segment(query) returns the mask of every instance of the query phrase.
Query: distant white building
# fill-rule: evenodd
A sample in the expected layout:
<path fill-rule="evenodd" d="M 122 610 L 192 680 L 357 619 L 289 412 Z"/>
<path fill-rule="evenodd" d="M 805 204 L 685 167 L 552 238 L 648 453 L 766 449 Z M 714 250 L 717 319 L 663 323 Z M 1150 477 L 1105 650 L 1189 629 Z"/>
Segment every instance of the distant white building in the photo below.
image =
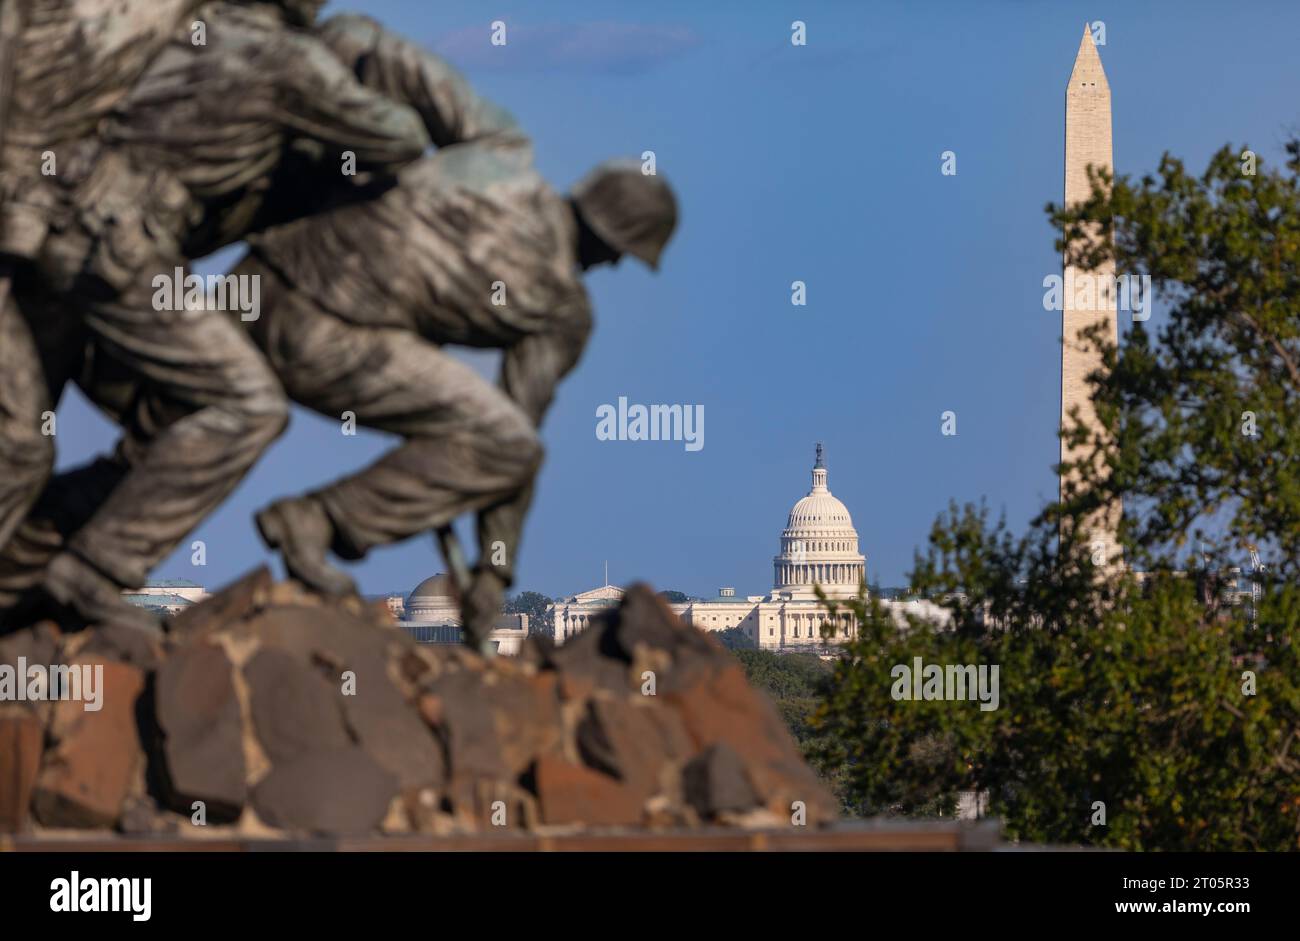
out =
<path fill-rule="evenodd" d="M 719 631 L 741 628 L 759 649 L 782 651 L 826 651 L 856 636 L 857 623 L 852 613 L 842 607 L 834 612 L 815 595 L 818 586 L 830 602 L 867 598 L 865 563 L 849 510 L 830 492 L 823 450 L 818 444 L 810 491 L 793 505 L 780 538 L 780 551 L 773 561 L 773 590 L 766 595 L 737 596 L 733 588 L 723 586 L 715 597 L 669 605 L 685 621 L 702 630 Z M 617 605 L 624 595 L 620 587 L 607 585 L 563 598 L 549 609 L 556 642 L 561 644 L 585 628 L 608 608 Z M 904 610 L 942 624 L 949 620 L 949 612 L 931 601 L 883 601 L 901 625 Z"/>
<path fill-rule="evenodd" d="M 449 576 L 439 573 L 425 579 L 403 600 L 400 595 L 390 596 L 386 599 L 401 628 L 419 643 L 454 645 L 462 643 L 460 610 Z M 529 617 L 525 614 L 500 614 L 488 639 L 499 655 L 512 656 L 518 654 L 528 633 Z"/>
<path fill-rule="evenodd" d="M 547 610 L 547 616 L 553 628 L 555 643 L 560 644 L 588 627 L 593 619 L 610 608 L 619 606 L 624 596 L 624 589 L 608 584 L 604 586 L 556 600 Z"/>
<path fill-rule="evenodd" d="M 122 592 L 123 597 L 128 603 L 167 615 L 174 615 L 205 599 L 209 594 L 203 586 L 185 579 L 162 579 L 149 582 L 137 590 Z"/>

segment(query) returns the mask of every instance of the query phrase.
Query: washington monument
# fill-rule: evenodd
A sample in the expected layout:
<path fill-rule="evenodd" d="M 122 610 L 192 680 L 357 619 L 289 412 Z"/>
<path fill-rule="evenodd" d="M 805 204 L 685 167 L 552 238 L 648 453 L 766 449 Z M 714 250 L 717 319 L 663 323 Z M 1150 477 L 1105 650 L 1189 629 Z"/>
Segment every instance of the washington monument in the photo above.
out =
<path fill-rule="evenodd" d="M 1114 263 L 1108 260 L 1089 273 L 1065 263 L 1062 326 L 1061 419 L 1063 429 L 1069 426 L 1072 412 L 1077 408 L 1080 421 L 1096 432 L 1097 420 L 1087 380 L 1088 375 L 1102 367 L 1102 356 L 1094 343 L 1080 335 L 1094 324 L 1104 323 L 1103 338 L 1117 346 L 1118 334 Z M 1109 87 L 1090 28 L 1086 25 L 1067 88 L 1065 116 L 1065 204 L 1067 208 L 1090 198 L 1089 166 L 1113 173 L 1111 99 Z M 1099 511 L 1087 523 L 1086 540 L 1096 561 L 1108 564 L 1117 560 L 1117 535 L 1121 507 L 1118 502 Z M 1081 461 L 1091 445 L 1072 448 L 1062 439 L 1061 462 Z M 1080 292 L 1073 285 L 1084 283 L 1089 275 L 1098 289 Z M 1090 474 L 1095 479 L 1102 477 L 1107 469 L 1097 461 Z M 1067 475 L 1063 474 L 1060 481 L 1062 501 L 1066 497 Z"/>

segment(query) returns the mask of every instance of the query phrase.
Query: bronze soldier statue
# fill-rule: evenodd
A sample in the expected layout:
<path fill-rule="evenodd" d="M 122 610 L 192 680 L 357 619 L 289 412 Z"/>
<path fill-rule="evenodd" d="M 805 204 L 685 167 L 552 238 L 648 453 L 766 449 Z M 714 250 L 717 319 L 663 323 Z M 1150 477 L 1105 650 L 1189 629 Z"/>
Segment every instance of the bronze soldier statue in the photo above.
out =
<path fill-rule="evenodd" d="M 77 0 L 24 4 L 31 19 L 20 25 L 5 126 L 5 222 L 17 217 L 21 244 L 10 245 L 12 293 L 33 327 L 56 337 L 41 339 L 43 365 L 57 368 L 71 318 L 125 375 L 148 384 L 156 414 L 137 416 L 144 429 L 125 436 L 119 452 L 132 471 L 115 484 L 44 571 L 42 590 L 85 621 L 145 624 L 148 616 L 120 600 L 121 588 L 140 584 L 158 561 L 228 494 L 287 422 L 288 402 L 263 357 L 221 312 L 190 308 L 157 310 L 155 280 L 263 225 L 310 207 L 303 195 L 278 198 L 279 175 L 311 176 L 337 191 L 344 159 L 353 157 L 364 181 L 382 177 L 419 156 L 431 141 L 417 112 L 368 87 L 319 38 L 304 30 L 321 4 L 316 0 L 208 3 L 192 15 L 205 26 L 204 44 L 195 44 L 188 19 L 193 5 L 167 0 L 116 11 L 146 37 L 158 35 L 166 18 L 170 41 L 139 73 L 139 51 L 91 57 L 80 70 L 74 61 L 78 51 L 118 32 L 90 33 Z M 0 480 L 23 479 L 22 487 L 0 489 L 0 521 L 9 528 L 48 471 L 52 453 L 47 443 L 31 457 L 8 443 L 0 447 Z M 23 428 L 25 444 L 50 402 L 38 382 L 0 410 Z M 34 168 L 52 153 L 58 172 L 43 178 Z M 5 307 L 3 327 L 12 333 L 12 309 Z M 48 385 L 58 388 L 65 376 L 52 374 Z M 0 394 L 15 393 L 8 375 Z"/>
<path fill-rule="evenodd" d="M 236 230 L 225 220 L 252 216 L 254 230 L 280 217 L 294 218 L 324 201 L 339 204 L 309 225 L 293 221 L 251 238 L 252 252 L 233 273 L 262 280 L 262 318 L 246 325 L 295 399 L 327 415 L 355 412 L 359 423 L 404 434 L 409 441 L 366 471 L 306 497 L 281 501 L 258 515 L 265 541 L 281 549 L 291 574 L 326 592 L 351 590 L 351 579 L 326 561 L 327 551 L 357 559 L 370 548 L 444 525 L 462 512 L 479 510 L 480 559 L 462 602 L 470 641 L 484 637 L 513 577 L 513 561 L 540 453 L 536 430 L 558 380 L 577 362 L 590 328 L 590 310 L 577 271 L 633 253 L 654 266 L 675 224 L 676 206 L 669 187 L 634 164 L 603 166 L 581 183 L 568 201 L 553 192 L 532 169 L 529 146 L 507 114 L 478 98 L 446 64 L 362 17 L 337 17 L 316 32 L 364 85 L 416 107 L 433 143 L 450 147 L 402 172 L 398 187 L 361 203 L 347 189 L 295 188 L 296 168 L 275 182 L 275 198 L 227 215 L 209 213 L 206 232 L 189 243 L 227 241 Z M 19 594 L 103 500 L 135 477 L 134 455 L 168 433 L 175 411 L 155 381 L 124 368 L 102 336 L 90 339 L 87 360 L 49 371 L 76 378 L 95 401 L 130 430 L 117 456 L 57 477 L 44 492 L 36 511 L 0 555 L 0 591 Z M 442 342 L 504 348 L 500 391 L 437 348 Z M 141 140 L 129 129 L 114 129 L 113 139 Z"/>
<path fill-rule="evenodd" d="M 476 142 L 450 146 L 402 171 L 398 186 L 374 201 L 347 205 L 250 237 L 250 252 L 232 273 L 261 278 L 262 317 L 245 325 L 294 400 L 335 419 L 350 411 L 362 425 L 401 434 L 408 440 L 367 469 L 303 497 L 281 500 L 257 515 L 267 544 L 280 549 L 291 574 L 327 594 L 352 591 L 352 581 L 326 558 L 358 559 L 370 549 L 444 526 L 463 512 L 478 511 L 480 556 L 462 603 L 467 640 L 477 646 L 485 637 L 513 578 L 515 557 L 541 451 L 536 430 L 562 377 L 577 363 L 591 329 L 591 312 L 579 272 L 630 253 L 654 267 L 676 224 L 676 203 L 667 184 L 632 161 L 607 163 L 590 172 L 567 199 L 551 189 L 532 167 L 530 147 L 521 137 L 502 134 Z M 36 565 L 59 544 L 59 514 L 75 516 L 77 500 L 87 501 L 87 483 L 75 473 L 62 476 L 49 491 L 55 495 L 19 533 Z M 444 343 L 504 349 L 499 389 L 439 348 Z M 113 365 L 101 361 L 90 384 L 113 389 Z M 157 414 L 148 394 L 131 399 L 146 414 Z"/>
<path fill-rule="evenodd" d="M 43 174 L 56 171 L 57 147 L 93 135 L 98 123 L 129 90 L 148 63 L 199 6 L 202 0 L 136 0 L 111 11 L 74 0 L 0 0 L 0 546 L 5 545 L 48 479 L 54 458 L 54 442 L 41 426 L 48 407 L 37 348 L 13 298 L 13 280 L 18 270 L 39 255 L 59 195 Z"/>
<path fill-rule="evenodd" d="M 461 603 L 467 641 L 477 646 L 485 639 L 513 577 L 519 539 L 542 449 L 536 432 L 561 378 L 578 362 L 592 327 L 591 310 L 580 272 L 630 253 L 655 268 L 676 224 L 677 210 L 670 186 L 634 161 L 603 163 L 582 180 L 567 199 L 551 189 L 532 167 L 531 150 L 523 139 L 500 136 L 446 148 L 400 172 L 398 186 L 374 202 L 350 205 L 256 235 L 236 273 L 261 276 L 264 316 L 247 326 L 292 399 L 328 416 L 353 412 L 359 424 L 404 435 L 406 441 L 365 470 L 307 495 L 276 502 L 256 517 L 265 542 L 280 549 L 291 574 L 323 591 L 348 591 L 352 581 L 326 560 L 330 551 L 344 559 L 360 559 L 370 549 L 444 526 L 464 511 L 478 511 L 479 559 Z M 446 343 L 503 350 L 499 390 L 438 348 Z"/>
<path fill-rule="evenodd" d="M 250 237 L 250 252 L 231 273 L 261 278 L 261 318 L 245 325 L 292 399 L 330 417 L 353 413 L 358 424 L 402 435 L 408 440 L 365 470 L 305 496 L 278 501 L 257 516 L 265 542 L 281 551 L 290 574 L 326 594 L 353 591 L 351 579 L 328 561 L 328 553 L 355 560 L 372 548 L 442 527 L 464 512 L 477 511 L 480 555 L 461 605 L 468 643 L 480 646 L 513 579 L 515 558 L 541 452 L 537 430 L 560 379 L 577 363 L 591 329 L 591 311 L 580 272 L 630 253 L 655 268 L 676 222 L 676 202 L 667 184 L 632 161 L 603 163 L 579 183 L 567 199 L 551 189 L 532 167 L 530 147 L 521 137 L 503 134 L 446 148 L 401 172 L 398 186 L 373 201 L 347 205 Z M 94 503 L 93 486 L 75 472 L 60 477 L 2 559 L 10 572 L 31 571 L 55 550 L 79 504 Z M 499 389 L 441 350 L 442 343 L 504 350 Z M 114 366 L 101 360 L 89 385 L 113 389 Z M 127 394 L 122 401 L 156 415 L 150 395 Z"/>

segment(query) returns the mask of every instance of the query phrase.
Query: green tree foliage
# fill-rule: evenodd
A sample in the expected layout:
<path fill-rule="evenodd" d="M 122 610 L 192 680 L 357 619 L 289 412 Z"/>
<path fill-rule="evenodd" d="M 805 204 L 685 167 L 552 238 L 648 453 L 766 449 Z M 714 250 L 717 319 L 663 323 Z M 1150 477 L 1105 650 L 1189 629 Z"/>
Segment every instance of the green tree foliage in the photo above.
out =
<path fill-rule="evenodd" d="M 1224 147 L 1199 177 L 1187 174 L 1181 161 L 1166 154 L 1156 174 L 1136 182 L 1095 175 L 1092 199 L 1069 210 L 1047 207 L 1064 234 L 1057 246 L 1085 268 L 1110 257 L 1119 273 L 1149 275 L 1166 320 L 1155 334 L 1136 321 L 1120 351 L 1101 343 L 1111 368 L 1109 375 L 1096 377 L 1094 400 L 1111 446 L 1107 448 L 1110 481 L 1092 481 L 1098 498 L 1124 497 L 1132 553 L 1149 565 L 1170 564 L 1184 545 L 1211 555 L 1216 563 L 1241 555 L 1241 543 L 1258 543 L 1274 559 L 1273 573 L 1293 577 L 1300 571 L 1300 303 L 1300 141 L 1291 142 L 1285 169 L 1273 171 L 1260 162 L 1252 175 L 1239 147 Z M 1102 232 L 1102 239 L 1086 239 L 1089 229 Z"/>
<path fill-rule="evenodd" d="M 665 590 L 658 593 L 662 598 L 670 604 L 685 603 L 691 600 L 690 596 L 680 591 L 674 590 Z"/>
<path fill-rule="evenodd" d="M 756 648 L 756 644 L 745 628 L 738 626 L 713 632 L 713 637 L 729 650 L 743 650 Z"/>
<path fill-rule="evenodd" d="M 1264 627 L 1278 622 L 1274 605 L 1266 602 L 1254 629 L 1243 611 L 1224 609 L 1209 617 L 1192 580 L 1163 574 L 1144 581 L 1124 577 L 1100 612 L 1081 596 L 1073 607 L 1060 603 L 1064 593 L 1081 590 L 1027 540 L 1008 545 L 1004 528 L 988 526 L 986 515 L 969 506 L 937 524 L 936 542 L 945 546 L 917 562 L 916 581 L 932 596 L 954 589 L 977 559 L 993 570 L 1017 572 L 1027 580 L 1016 593 L 1017 578 L 1008 579 L 1009 598 L 996 599 L 1000 576 L 985 581 L 990 606 L 953 601 L 954 623 L 944 630 L 913 618 L 903 627 L 874 602 L 851 605 L 864 627 L 835 668 L 827 696 L 813 721 L 820 767 L 841 770 L 849 799 L 868 813 L 928 814 L 951 805 L 959 791 L 988 791 L 991 813 L 1005 818 L 1008 836 L 1037 842 L 1090 844 L 1139 849 L 1296 849 L 1300 806 L 1300 668 L 1290 633 Z M 926 664 L 999 666 L 998 709 L 982 712 L 977 700 L 894 700 L 894 666 L 911 666 L 917 656 Z M 1106 826 L 1093 825 L 1097 801 L 1105 805 Z M 987 613 L 1000 607 L 1006 620 L 994 627 Z M 1247 671 L 1255 675 L 1254 695 L 1248 695 Z"/>
<path fill-rule="evenodd" d="M 827 781 L 840 798 L 845 814 L 854 814 L 859 809 L 845 786 L 847 782 L 842 763 L 827 764 L 823 759 L 829 744 L 814 723 L 814 716 L 827 692 L 833 669 L 830 664 L 811 654 L 778 654 L 770 651 L 754 649 L 750 648 L 730 648 L 743 667 L 750 685 L 762 690 L 769 696 L 809 762 Z"/>
<path fill-rule="evenodd" d="M 1048 207 L 1063 231 L 1062 250 L 1086 268 L 1110 257 L 1120 273 L 1151 274 L 1165 320 L 1154 334 L 1136 323 L 1122 349 L 1105 349 L 1109 369 L 1093 378 L 1101 432 L 1090 440 L 1110 470 L 1050 505 L 1021 537 L 977 507 L 951 508 L 936 523 L 911 575 L 913 590 L 944 602 L 953 618 L 944 628 L 912 618 L 901 624 L 874 601 L 852 606 L 863 627 L 835 670 L 812 724 L 818 764 L 839 770 L 848 801 L 874 813 L 929 814 L 950 805 L 960 791 L 984 791 L 1010 837 L 1033 841 L 1166 850 L 1300 849 L 1300 668 L 1294 641 L 1300 618 L 1295 576 L 1300 559 L 1300 375 L 1300 145 L 1291 144 L 1286 169 L 1246 175 L 1235 147 L 1218 152 L 1200 177 L 1190 176 L 1167 155 L 1157 175 L 1137 181 L 1096 178 L 1092 200 L 1072 210 Z M 999 709 L 981 712 L 977 701 L 895 699 L 894 667 L 923 664 L 999 666 Z M 1126 572 L 1094 570 L 1079 525 L 1099 503 L 1123 499 Z M 1258 609 L 1224 603 L 1222 566 L 1244 542 L 1257 544 L 1270 563 Z M 1243 412 L 1255 413 L 1257 437 L 1243 435 Z M 1075 427 L 1068 434 L 1085 443 L 1089 431 Z"/>
<path fill-rule="evenodd" d="M 506 614 L 526 614 L 529 618 L 529 633 L 551 635 L 552 627 L 546 613 L 553 600 L 535 591 L 524 591 L 508 598 L 503 606 Z"/>

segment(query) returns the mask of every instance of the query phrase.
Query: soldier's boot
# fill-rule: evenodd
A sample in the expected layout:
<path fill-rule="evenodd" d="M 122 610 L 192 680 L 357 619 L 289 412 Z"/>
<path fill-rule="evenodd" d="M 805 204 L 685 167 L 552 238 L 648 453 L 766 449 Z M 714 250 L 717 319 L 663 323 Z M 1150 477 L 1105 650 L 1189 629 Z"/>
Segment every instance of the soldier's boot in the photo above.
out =
<path fill-rule="evenodd" d="M 503 606 L 506 584 L 499 574 L 490 568 L 479 566 L 475 570 L 469 589 L 461 600 L 462 628 L 465 634 L 465 643 L 479 652 L 490 655 L 490 634 Z"/>
<path fill-rule="evenodd" d="M 327 555 L 334 540 L 334 527 L 322 505 L 310 497 L 279 500 L 256 514 L 256 523 L 264 543 L 270 548 L 279 550 L 290 575 L 317 591 L 327 595 L 356 594 L 356 585 L 348 575 L 328 561 Z"/>
<path fill-rule="evenodd" d="M 159 617 L 143 608 L 128 603 L 122 596 L 123 587 L 74 554 L 61 551 L 48 565 L 42 581 L 42 588 L 51 599 L 74 616 L 84 622 L 84 626 L 126 626 L 154 633 L 162 631 L 162 622 Z"/>

